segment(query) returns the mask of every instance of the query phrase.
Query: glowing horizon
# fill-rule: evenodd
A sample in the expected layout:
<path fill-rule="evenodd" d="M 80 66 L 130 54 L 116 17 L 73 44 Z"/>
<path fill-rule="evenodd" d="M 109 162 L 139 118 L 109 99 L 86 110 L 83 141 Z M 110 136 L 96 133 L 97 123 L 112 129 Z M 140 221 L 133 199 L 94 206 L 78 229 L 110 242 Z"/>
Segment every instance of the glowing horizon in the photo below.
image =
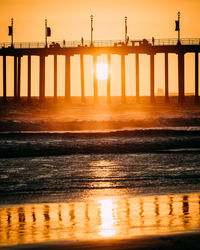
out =
<path fill-rule="evenodd" d="M 198 25 L 200 19 L 198 11 L 200 8 L 200 2 L 196 0 L 189 1 L 183 0 L 169 1 L 165 0 L 161 2 L 157 0 L 123 0 L 116 1 L 110 0 L 95 1 L 87 0 L 83 2 L 79 0 L 71 1 L 58 0 L 56 2 L 52 0 L 48 1 L 2 0 L 0 6 L 1 42 L 10 42 L 10 38 L 8 35 L 8 28 L 12 16 L 14 19 L 14 42 L 34 42 L 39 41 L 44 42 L 44 21 L 47 17 L 49 27 L 51 27 L 52 35 L 48 40 L 50 41 L 76 40 L 80 41 L 82 36 L 86 40 L 90 40 L 90 15 L 93 14 L 94 18 L 94 40 L 124 40 L 124 17 L 127 16 L 128 20 L 128 34 L 130 40 L 148 38 L 177 38 L 177 34 L 174 21 L 177 19 L 177 12 L 181 11 L 181 38 L 194 37 L 200 37 L 200 31 Z M 140 95 L 150 95 L 149 70 L 149 57 L 146 55 L 140 55 Z M 121 96 L 120 75 L 120 57 L 114 54 L 111 58 L 111 68 L 112 72 L 111 83 L 111 96 Z M 79 70 L 80 72 L 80 60 L 78 56 L 73 56 L 71 59 L 71 96 L 80 96 L 81 92 Z M 135 68 L 134 55 L 128 55 L 126 58 L 126 95 L 130 96 L 135 95 Z M 194 93 L 194 54 L 187 54 L 185 57 L 186 70 L 185 75 L 185 93 Z M 155 93 L 160 89 L 164 89 L 164 55 L 155 55 Z M 169 55 L 169 93 L 177 93 L 177 55 Z M 88 56 L 84 56 L 85 60 L 85 80 L 86 96 L 93 96 L 92 57 Z M 46 96 L 53 96 L 53 59 L 51 55 L 46 58 Z M 32 96 L 38 96 L 39 90 L 39 59 L 33 56 L 32 59 Z M 64 58 L 59 55 L 58 62 L 58 96 L 64 96 Z M 8 58 L 7 80 L 8 84 L 7 92 L 8 96 L 13 95 L 13 58 Z M 24 55 L 22 59 L 22 81 L 21 96 L 27 96 L 27 59 Z M 99 87 L 99 96 L 106 96 L 106 79 Z M 2 97 L 2 70 L 0 70 L 0 94 Z M 106 59 L 104 55 L 98 57 L 98 64 Z M 2 68 L 2 57 L 0 60 L 0 68 Z"/>

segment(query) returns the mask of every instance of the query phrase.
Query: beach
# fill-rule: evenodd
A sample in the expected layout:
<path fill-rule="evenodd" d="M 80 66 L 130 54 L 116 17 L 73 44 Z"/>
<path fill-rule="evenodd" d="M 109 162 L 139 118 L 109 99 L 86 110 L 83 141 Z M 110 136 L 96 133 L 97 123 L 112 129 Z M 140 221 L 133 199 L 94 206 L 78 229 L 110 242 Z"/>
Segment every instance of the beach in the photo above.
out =
<path fill-rule="evenodd" d="M 174 104 L 166 105 L 132 104 L 122 105 L 114 104 L 110 105 L 102 104 L 96 105 L 88 104 L 84 105 L 76 104 L 71 105 L 47 103 L 40 106 L 35 103 L 27 105 L 23 101 L 19 105 L 12 103 L 1 108 L 0 145 L 0 249 L 190 249 L 198 249 L 199 239 L 200 215 L 199 211 L 200 181 L 199 155 L 200 147 L 200 113 L 198 105 L 187 104 L 181 105 Z"/>
<path fill-rule="evenodd" d="M 66 241 L 60 242 L 53 242 L 40 244 L 36 244 L 22 245 L 11 247 L 9 249 L 18 250 L 21 249 L 32 249 L 30 250 L 39 249 L 56 249 L 60 250 L 71 249 L 108 249 L 115 250 L 124 249 L 122 250 L 129 249 L 148 249 L 152 250 L 159 249 L 174 249 L 172 250 L 181 249 L 198 249 L 199 243 L 200 243 L 199 238 L 199 234 L 193 233 L 188 234 L 169 235 L 165 236 L 158 236 L 140 237 L 135 239 L 123 240 L 104 240 L 98 241 L 70 242 Z M 8 248 L 2 248 L 3 249 L 8 249 Z"/>

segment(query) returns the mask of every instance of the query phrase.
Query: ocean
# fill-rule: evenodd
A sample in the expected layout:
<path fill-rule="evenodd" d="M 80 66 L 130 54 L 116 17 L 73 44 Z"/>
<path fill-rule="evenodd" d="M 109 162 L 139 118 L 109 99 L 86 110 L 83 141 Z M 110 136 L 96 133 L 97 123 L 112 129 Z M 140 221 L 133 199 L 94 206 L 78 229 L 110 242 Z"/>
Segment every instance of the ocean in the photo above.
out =
<path fill-rule="evenodd" d="M 57 240 L 67 240 L 72 241 L 112 238 L 121 239 L 130 238 L 140 235 L 153 235 L 196 231 L 200 230 L 200 127 L 182 127 L 141 128 L 133 129 L 91 132 L 87 131 L 51 131 L 1 132 L 0 151 L 0 247 L 29 243 L 47 242 Z"/>

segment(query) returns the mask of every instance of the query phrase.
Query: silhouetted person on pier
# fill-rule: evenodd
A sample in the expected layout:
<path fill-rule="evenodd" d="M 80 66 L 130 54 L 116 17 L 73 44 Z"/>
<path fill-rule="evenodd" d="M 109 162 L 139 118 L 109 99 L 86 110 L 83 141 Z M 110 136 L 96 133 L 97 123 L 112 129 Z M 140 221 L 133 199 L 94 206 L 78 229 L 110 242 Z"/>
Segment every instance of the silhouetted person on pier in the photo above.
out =
<path fill-rule="evenodd" d="M 127 36 L 126 43 L 126 47 L 128 45 L 129 41 L 129 36 Z"/>
<path fill-rule="evenodd" d="M 153 36 L 152 39 L 152 44 L 154 47 L 155 40 Z"/>
<path fill-rule="evenodd" d="M 84 38 L 82 36 L 81 38 L 81 43 L 82 47 L 84 43 Z"/>
<path fill-rule="evenodd" d="M 65 47 L 66 43 L 64 39 L 63 42 L 63 47 Z"/>

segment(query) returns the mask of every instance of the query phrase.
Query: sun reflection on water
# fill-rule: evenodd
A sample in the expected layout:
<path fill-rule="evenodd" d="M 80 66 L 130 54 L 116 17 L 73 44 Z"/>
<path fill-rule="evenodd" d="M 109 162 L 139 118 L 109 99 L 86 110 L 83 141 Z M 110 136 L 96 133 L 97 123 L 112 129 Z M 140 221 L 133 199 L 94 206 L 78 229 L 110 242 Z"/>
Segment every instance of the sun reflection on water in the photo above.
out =
<path fill-rule="evenodd" d="M 108 188 L 113 187 L 113 186 L 112 182 L 108 180 L 108 177 L 111 177 L 113 173 L 113 165 L 114 167 L 117 163 L 113 161 L 104 160 L 101 160 L 97 161 L 93 161 L 90 163 L 91 169 L 91 173 L 93 178 L 95 177 L 97 180 L 100 176 L 101 180 L 100 182 L 95 182 L 91 183 L 91 187 L 100 188 Z"/>
<path fill-rule="evenodd" d="M 98 160 L 100 161 L 94 161 L 90 163 L 90 166 L 102 167 L 106 167 L 113 166 L 116 164 L 114 161 L 102 160 Z"/>
<path fill-rule="evenodd" d="M 114 203 L 113 199 L 105 199 L 99 201 L 101 214 L 100 214 L 102 225 L 101 223 L 99 235 L 100 235 L 103 237 L 109 237 L 114 236 L 116 232 L 116 228 L 115 226 L 117 221 L 116 212 L 116 207 L 114 204 Z"/>
<path fill-rule="evenodd" d="M 95 197 L 91 200 L 81 201 L 76 201 L 68 203 L 36 204 L 0 206 L 0 246 L 5 246 L 18 244 L 42 242 L 56 240 L 87 240 L 109 238 L 122 239 L 134 237 L 141 235 L 146 235 L 175 233 L 194 230 L 199 230 L 200 224 L 200 194 L 187 194 L 183 195 L 178 195 L 147 196 L 141 197 L 107 197 Z"/>

